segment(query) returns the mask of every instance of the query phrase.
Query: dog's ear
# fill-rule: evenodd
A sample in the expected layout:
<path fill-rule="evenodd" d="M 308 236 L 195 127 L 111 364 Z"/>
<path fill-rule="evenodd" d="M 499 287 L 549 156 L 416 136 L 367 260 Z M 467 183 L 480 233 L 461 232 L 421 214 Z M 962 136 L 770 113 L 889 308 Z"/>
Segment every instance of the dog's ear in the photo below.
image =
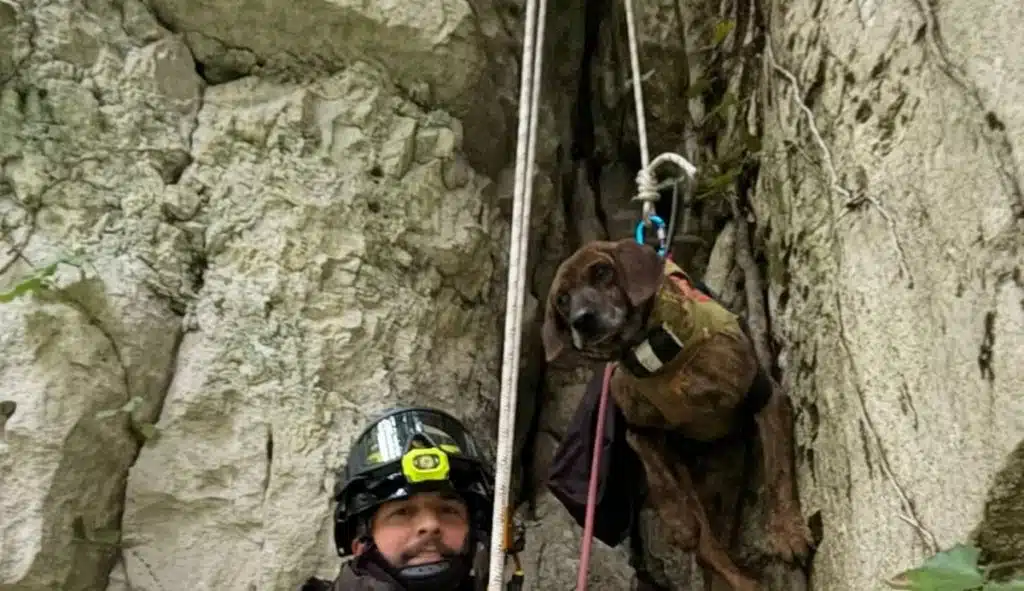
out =
<path fill-rule="evenodd" d="M 661 284 L 664 266 L 664 262 L 652 247 L 640 244 L 632 239 L 623 239 L 616 242 L 612 250 L 612 255 L 616 263 L 620 284 L 625 291 L 631 304 L 635 306 L 653 297 Z"/>
<path fill-rule="evenodd" d="M 558 324 L 558 313 L 552 296 L 559 283 L 556 281 L 551 288 L 551 293 L 547 299 L 542 330 L 542 340 L 545 353 L 546 362 L 550 363 L 559 357 L 563 352 L 567 345 L 567 341 L 563 331 L 560 330 Z"/>

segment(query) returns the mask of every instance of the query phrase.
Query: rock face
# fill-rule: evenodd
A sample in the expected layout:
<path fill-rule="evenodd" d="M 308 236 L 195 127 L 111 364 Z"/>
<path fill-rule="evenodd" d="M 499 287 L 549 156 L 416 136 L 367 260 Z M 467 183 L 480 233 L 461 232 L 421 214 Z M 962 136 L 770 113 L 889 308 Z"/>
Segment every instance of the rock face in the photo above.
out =
<path fill-rule="evenodd" d="M 1022 487 L 1019 450 L 1024 434 L 1024 364 L 1024 193 L 1024 64 L 1017 39 L 1024 15 L 1020 2 L 992 2 L 981 8 L 967 2 L 906 2 L 815 7 L 810 3 L 779 4 L 771 15 L 772 83 L 767 90 L 766 160 L 762 166 L 759 216 L 769 224 L 768 241 L 772 273 L 771 298 L 784 371 L 798 400 L 801 487 L 806 511 L 824 532 L 814 567 L 815 589 L 867 589 L 940 548 L 973 538 L 994 561 L 1020 556 L 1024 522 L 1009 528 L 1004 517 L 1023 508 L 1019 495 L 1011 510 L 1006 491 Z"/>
<path fill-rule="evenodd" d="M 60 266 L 52 289 L 2 306 L 1 397 L 18 405 L 5 423 L 0 485 L 0 589 L 294 589 L 321 564 L 330 572 L 329 493 L 349 440 L 370 415 L 397 404 L 427 403 L 451 409 L 486 434 L 493 430 L 499 334 L 496 279 L 504 236 L 492 183 L 464 162 L 462 124 L 444 111 L 417 106 L 378 68 L 354 60 L 311 82 L 249 76 L 210 86 L 200 75 L 186 38 L 166 31 L 143 5 L 128 1 L 114 6 L 27 5 L 0 11 L 18 73 L 5 70 L 0 117 L 5 290 L 35 267 L 75 252 L 84 267 Z M 426 24 L 421 33 L 433 39 L 444 32 Z M 448 96 L 466 91 L 449 78 Z"/>
<path fill-rule="evenodd" d="M 522 5 L 502 1 L 270 3 L 113 0 L 0 2 L 0 295 L 0 384 L 0 591 L 289 591 L 311 575 L 334 576 L 330 491 L 350 440 L 371 416 L 391 406 L 421 403 L 452 410 L 493 446 L 504 303 Z M 1015 385 L 1024 383 L 1024 281 L 1021 277 L 1024 65 L 1011 33 L 1024 23 L 1020 2 L 819 6 L 812 2 L 711 1 L 680 5 L 661 0 L 638 7 L 652 154 L 673 149 L 696 160 L 703 178 L 679 213 L 675 257 L 706 279 L 734 309 L 756 313 L 766 300 L 779 373 L 796 404 L 799 474 L 805 512 L 821 541 L 809 583 L 818 590 L 867 589 L 945 545 L 970 538 L 994 561 L 1018 557 L 1023 550 L 1024 405 Z M 640 209 L 630 201 L 638 161 L 620 2 L 579 2 L 559 4 L 549 16 L 518 427 L 525 493 L 537 493 L 524 559 L 528 590 L 572 587 L 581 530 L 543 488 L 544 475 L 589 373 L 543 367 L 537 326 L 555 265 L 584 239 L 630 236 Z M 716 515 L 716 530 L 740 532 L 731 542 L 739 563 L 765 576 L 769 591 L 807 588 L 804 572 L 769 561 L 758 541 L 762 516 L 756 487 L 729 497 L 742 511 Z M 666 589 L 689 589 L 704 581 L 691 556 L 669 546 L 649 511 L 641 521 L 650 573 Z M 595 544 L 590 590 L 621 590 L 636 585 L 626 549 Z M 728 450 L 719 458 L 729 482 L 740 482 L 740 460 Z M 761 287 L 749 273 L 751 260 L 763 270 Z M 731 200 L 754 211 L 736 217 Z"/>

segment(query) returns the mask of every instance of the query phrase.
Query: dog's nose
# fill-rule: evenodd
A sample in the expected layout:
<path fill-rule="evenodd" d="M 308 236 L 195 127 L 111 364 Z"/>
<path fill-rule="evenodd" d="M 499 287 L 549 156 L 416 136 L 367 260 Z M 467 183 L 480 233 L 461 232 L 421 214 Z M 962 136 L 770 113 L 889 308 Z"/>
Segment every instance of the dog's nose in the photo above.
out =
<path fill-rule="evenodd" d="M 581 308 L 573 312 L 570 318 L 570 323 L 573 328 L 583 334 L 588 334 L 593 332 L 597 327 L 597 317 L 593 310 L 586 308 Z"/>

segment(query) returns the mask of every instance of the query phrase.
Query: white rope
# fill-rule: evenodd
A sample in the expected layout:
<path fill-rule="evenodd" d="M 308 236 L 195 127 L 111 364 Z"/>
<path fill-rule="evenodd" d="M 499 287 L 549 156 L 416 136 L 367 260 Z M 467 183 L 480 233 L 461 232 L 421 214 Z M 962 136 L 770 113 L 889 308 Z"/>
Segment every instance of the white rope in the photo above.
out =
<path fill-rule="evenodd" d="M 524 302 L 524 282 L 527 260 L 527 249 L 532 200 L 538 107 L 547 0 L 527 0 L 526 16 L 521 67 L 516 163 L 515 169 L 504 336 L 494 497 L 492 516 L 488 579 L 488 591 L 501 591 L 504 585 L 505 564 L 506 558 L 504 544 L 505 525 L 509 503 L 513 445 L 521 344 L 522 310 Z"/>
<path fill-rule="evenodd" d="M 691 185 L 697 171 L 696 167 L 682 156 L 672 153 L 663 153 L 650 162 L 643 98 L 635 18 L 632 0 L 624 0 L 626 10 L 628 39 L 634 100 L 640 148 L 641 166 L 636 178 L 638 192 L 633 200 L 642 202 L 643 221 L 647 222 L 655 211 L 655 203 L 660 199 L 654 173 L 659 166 L 667 161 L 674 163 L 686 174 Z"/>

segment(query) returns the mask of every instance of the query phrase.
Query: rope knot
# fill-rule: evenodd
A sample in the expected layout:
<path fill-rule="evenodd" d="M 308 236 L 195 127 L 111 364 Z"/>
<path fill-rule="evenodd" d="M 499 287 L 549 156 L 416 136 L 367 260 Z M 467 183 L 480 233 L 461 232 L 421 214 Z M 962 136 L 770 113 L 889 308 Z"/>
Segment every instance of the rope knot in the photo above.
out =
<path fill-rule="evenodd" d="M 635 238 L 638 244 L 647 244 L 645 229 L 649 228 L 655 231 L 657 239 L 659 256 L 666 256 L 668 249 L 668 241 L 670 232 L 665 223 L 656 213 L 655 205 L 659 198 L 659 187 L 656 183 L 653 171 L 665 162 L 671 162 L 677 166 L 692 183 L 696 171 L 696 167 L 680 155 L 672 153 L 663 153 L 639 170 L 636 177 L 638 191 L 633 200 L 642 202 L 642 221 L 637 225 Z M 679 203 L 674 202 L 671 226 L 674 225 L 675 210 Z M 681 178 L 673 179 L 672 184 L 678 183 Z"/>
<path fill-rule="evenodd" d="M 642 202 L 643 216 L 645 222 L 649 221 L 650 216 L 654 211 L 655 204 L 660 198 L 654 176 L 649 168 L 641 168 L 637 174 L 636 181 L 638 188 L 638 193 L 632 200 Z"/>

